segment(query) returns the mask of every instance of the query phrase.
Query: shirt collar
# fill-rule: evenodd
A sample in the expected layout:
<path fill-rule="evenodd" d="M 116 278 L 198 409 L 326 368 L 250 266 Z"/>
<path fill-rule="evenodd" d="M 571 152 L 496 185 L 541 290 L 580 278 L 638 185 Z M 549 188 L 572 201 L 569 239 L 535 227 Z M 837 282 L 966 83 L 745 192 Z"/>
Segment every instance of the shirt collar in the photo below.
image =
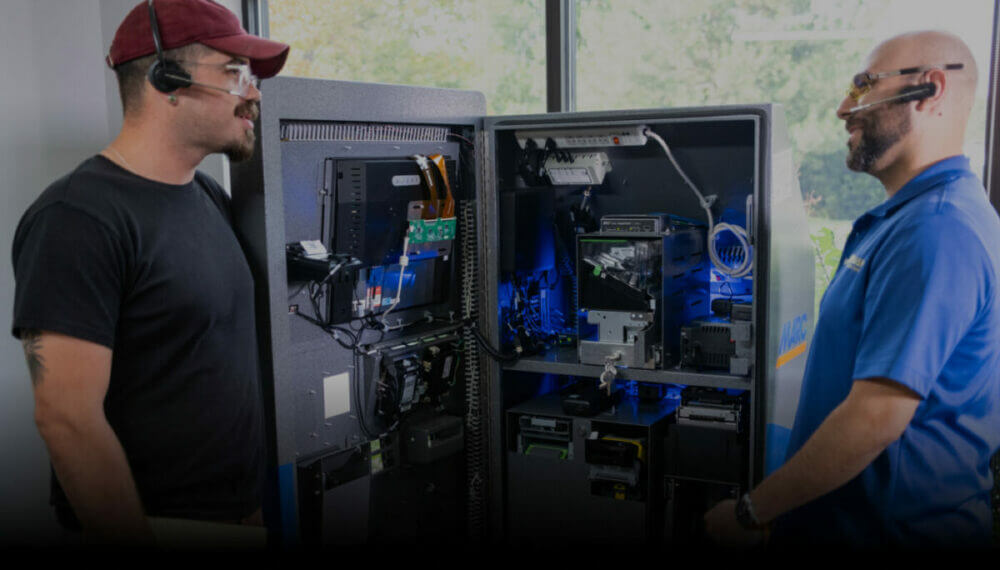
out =
<path fill-rule="evenodd" d="M 909 181 L 891 197 L 867 212 L 865 216 L 884 217 L 890 215 L 905 203 L 936 186 L 947 179 L 952 179 L 967 173 L 971 174 L 968 156 L 958 155 L 934 163 Z"/>

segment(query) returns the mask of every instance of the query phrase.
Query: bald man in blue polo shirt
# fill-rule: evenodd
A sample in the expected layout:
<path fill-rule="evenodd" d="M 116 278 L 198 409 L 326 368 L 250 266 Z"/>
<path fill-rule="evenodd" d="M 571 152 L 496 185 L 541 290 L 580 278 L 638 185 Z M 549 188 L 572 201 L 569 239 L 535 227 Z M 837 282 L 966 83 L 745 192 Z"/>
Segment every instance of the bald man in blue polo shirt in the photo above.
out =
<path fill-rule="evenodd" d="M 1000 220 L 962 150 L 966 126 L 974 100 L 978 68 L 963 40 L 942 32 L 916 32 L 889 39 L 872 52 L 837 112 L 849 133 L 847 167 L 876 176 L 886 188 L 887 200 L 858 218 L 846 243 L 841 264 L 822 301 L 808 361 L 786 463 L 739 500 L 720 503 L 705 516 L 708 534 L 725 543 L 753 543 L 773 520 L 773 545 L 836 544 L 858 547 L 957 546 L 988 545 L 991 539 L 990 459 L 1000 446 Z"/>

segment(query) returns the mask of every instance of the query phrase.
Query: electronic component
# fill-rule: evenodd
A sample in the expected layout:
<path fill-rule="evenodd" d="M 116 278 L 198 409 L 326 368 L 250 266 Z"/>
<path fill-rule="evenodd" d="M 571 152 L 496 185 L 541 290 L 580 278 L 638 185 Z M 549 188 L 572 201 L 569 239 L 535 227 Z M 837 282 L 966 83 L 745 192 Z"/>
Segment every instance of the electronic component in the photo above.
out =
<path fill-rule="evenodd" d="M 458 453 L 464 448 L 464 432 L 462 418 L 448 415 L 441 415 L 408 424 L 404 429 L 403 436 L 407 459 L 410 463 L 419 464 L 427 464 Z"/>
<path fill-rule="evenodd" d="M 643 448 L 643 442 L 637 439 L 621 438 L 610 436 L 588 438 L 585 442 L 585 460 L 589 463 L 593 464 L 612 465 L 622 467 L 634 467 L 637 461 L 644 459 Z"/>
<path fill-rule="evenodd" d="M 557 267 L 536 273 L 527 275 L 512 274 L 500 293 L 501 302 L 500 307 L 503 344 L 523 355 L 535 354 L 554 344 L 565 345 L 575 344 L 575 323 L 569 323 L 565 313 L 574 313 L 562 292 L 556 289 L 563 279 Z"/>
<path fill-rule="evenodd" d="M 384 367 L 383 374 L 379 381 L 377 413 L 388 420 L 393 421 L 402 413 L 408 411 L 426 388 L 423 384 L 419 385 L 422 391 L 418 392 L 418 385 L 421 375 L 418 359 L 415 354 L 408 354 L 395 360 L 388 366 Z"/>
<path fill-rule="evenodd" d="M 723 390 L 698 387 L 689 387 L 682 391 L 681 404 L 675 412 L 675 422 L 669 426 L 665 443 L 668 457 L 667 470 L 670 475 L 707 480 L 729 482 L 741 482 L 746 474 L 742 470 L 747 454 L 745 422 L 746 418 L 746 393 L 733 394 Z"/>
<path fill-rule="evenodd" d="M 637 126 L 609 127 L 600 127 L 585 129 L 565 129 L 516 131 L 515 135 L 521 148 L 525 148 L 529 139 L 539 148 L 544 148 L 548 140 L 552 139 L 558 148 L 578 148 L 624 146 L 644 146 L 648 140 L 644 133 L 647 128 L 642 125 Z"/>
<path fill-rule="evenodd" d="M 336 322 L 428 305 L 440 305 L 448 301 L 454 269 L 451 254 L 457 231 L 455 216 L 443 217 L 445 207 L 454 209 L 451 199 L 438 200 L 436 194 L 429 199 L 426 179 L 436 180 L 440 176 L 445 196 L 451 196 L 449 179 L 456 180 L 456 161 L 434 155 L 423 158 L 424 169 L 414 160 L 373 159 L 369 160 L 338 160 L 334 166 L 336 207 L 331 209 L 329 226 L 334 228 L 330 250 L 348 254 L 361 260 L 356 286 L 343 297 L 332 300 L 331 314 L 337 316 Z"/>
<path fill-rule="evenodd" d="M 549 155 L 544 164 L 544 168 L 552 185 L 598 185 L 603 183 L 606 173 L 612 170 L 611 164 L 606 154 L 602 152 L 575 152 Z"/>
<path fill-rule="evenodd" d="M 601 233 L 659 233 L 663 232 L 667 229 L 670 222 L 670 216 L 663 214 L 652 214 L 648 215 L 612 215 L 600 217 L 600 229 Z"/>
<path fill-rule="evenodd" d="M 435 219 L 413 219 L 409 221 L 408 236 L 411 244 L 421 244 L 429 242 L 448 241 L 455 239 L 457 223 L 455 218 L 437 218 Z"/>
<path fill-rule="evenodd" d="M 578 239 L 579 260 L 577 264 L 580 309 L 587 311 L 587 323 L 598 327 L 597 340 L 580 338 L 579 349 L 581 363 L 604 364 L 609 360 L 618 365 L 654 369 L 658 363 L 653 347 L 660 340 L 659 311 L 659 298 L 662 287 L 661 276 L 662 241 L 656 238 L 615 239 L 592 235 Z"/>
<path fill-rule="evenodd" d="M 631 499 L 640 501 L 643 497 L 643 490 L 640 484 L 642 472 L 642 464 L 645 459 L 644 441 L 636 438 L 619 437 L 612 435 L 599 436 L 595 431 L 585 442 L 585 460 L 588 465 L 588 479 L 591 483 L 591 492 L 596 495 L 609 497 L 620 500 Z"/>
<path fill-rule="evenodd" d="M 286 263 L 289 282 L 298 282 L 309 281 L 322 282 L 342 271 L 346 273 L 361 265 L 361 261 L 349 255 L 341 254 L 329 254 L 320 242 L 314 241 L 310 242 L 297 242 L 286 245 Z M 304 248 L 305 244 L 318 245 L 318 250 L 314 249 L 314 254 Z"/>
<path fill-rule="evenodd" d="M 682 401 L 676 412 L 676 424 L 697 426 L 730 431 L 739 431 L 741 427 L 743 404 L 741 395 L 732 395 L 720 390 L 708 388 L 694 387 L 688 387 L 682 393 L 681 397 Z"/>
<path fill-rule="evenodd" d="M 579 355 L 581 363 L 654 369 L 677 360 L 679 331 L 681 324 L 706 315 L 708 310 L 708 273 L 704 253 L 704 230 L 694 226 L 671 227 L 661 234 L 639 234 L 599 233 L 578 235 L 577 279 L 578 283 L 578 309 L 586 313 L 585 325 L 596 325 L 598 330 L 580 328 Z"/>
<path fill-rule="evenodd" d="M 377 371 L 376 396 L 376 413 L 390 426 L 419 406 L 424 410 L 431 409 L 440 410 L 445 408 L 446 400 L 456 382 L 459 370 L 459 355 L 454 345 L 458 337 L 452 332 L 381 344 L 373 348 L 372 363 Z"/>
<path fill-rule="evenodd" d="M 573 460 L 572 425 L 572 420 L 563 418 L 555 418 L 539 416 L 523 415 L 518 420 L 517 452 L 522 454 L 549 457 L 564 460 Z"/>
<path fill-rule="evenodd" d="M 731 320 L 697 320 L 690 325 L 681 328 L 680 339 L 681 364 L 698 368 L 725 369 L 731 374 L 744 376 L 749 374 L 753 358 L 752 328 L 750 320 L 752 312 L 749 304 L 741 303 L 730 304 Z M 713 304 L 713 308 L 725 306 L 717 300 Z"/>
<path fill-rule="evenodd" d="M 743 321 L 748 321 L 752 320 L 752 305 L 749 303 L 738 302 L 730 299 L 719 298 L 712 301 L 711 305 L 713 313 L 720 317 Z"/>

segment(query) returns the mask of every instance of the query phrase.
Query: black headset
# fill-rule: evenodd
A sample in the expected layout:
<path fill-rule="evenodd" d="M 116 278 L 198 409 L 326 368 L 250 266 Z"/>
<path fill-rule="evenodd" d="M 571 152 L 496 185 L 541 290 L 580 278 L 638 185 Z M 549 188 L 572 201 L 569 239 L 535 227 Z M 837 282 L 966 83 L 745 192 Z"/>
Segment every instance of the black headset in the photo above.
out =
<path fill-rule="evenodd" d="M 902 88 L 898 94 L 902 96 L 898 101 L 900 103 L 922 100 L 934 96 L 936 93 L 937 88 L 935 83 L 923 83 Z"/>
<path fill-rule="evenodd" d="M 937 88 L 935 83 L 923 83 L 909 86 L 903 88 L 895 95 L 862 105 L 856 106 L 847 111 L 849 115 L 871 107 L 887 103 L 903 103 L 922 100 L 936 95 Z"/>
<path fill-rule="evenodd" d="M 189 73 L 181 67 L 179 63 L 165 58 L 161 43 L 157 20 L 152 0 L 148 0 L 148 5 L 152 34 L 158 58 L 150 67 L 147 76 L 150 83 L 157 90 L 164 93 L 170 93 L 180 88 L 192 86 L 192 79 Z"/>

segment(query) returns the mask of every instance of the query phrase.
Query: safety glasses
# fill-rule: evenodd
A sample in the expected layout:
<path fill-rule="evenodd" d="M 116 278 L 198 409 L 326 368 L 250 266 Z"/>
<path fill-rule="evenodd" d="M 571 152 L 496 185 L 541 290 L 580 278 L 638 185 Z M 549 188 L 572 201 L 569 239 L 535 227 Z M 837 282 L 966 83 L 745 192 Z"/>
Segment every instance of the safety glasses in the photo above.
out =
<path fill-rule="evenodd" d="M 875 83 L 880 79 L 900 75 L 905 75 L 925 72 L 933 69 L 954 70 L 959 70 L 964 68 L 964 64 L 960 63 L 953 63 L 951 64 L 922 66 L 905 68 L 897 70 L 877 73 L 872 73 L 867 71 L 856 74 L 853 78 L 851 87 L 847 90 L 847 96 L 856 101 L 871 91 Z"/>
<path fill-rule="evenodd" d="M 228 88 L 221 87 L 199 82 L 190 81 L 192 85 L 196 85 L 221 91 L 244 98 L 246 97 L 250 90 L 251 86 L 259 88 L 260 82 L 259 78 L 252 73 L 249 64 L 225 63 L 212 63 L 181 60 L 176 60 L 180 63 L 184 63 L 188 65 L 198 65 L 215 67 L 224 69 L 230 78 L 230 83 Z"/>

